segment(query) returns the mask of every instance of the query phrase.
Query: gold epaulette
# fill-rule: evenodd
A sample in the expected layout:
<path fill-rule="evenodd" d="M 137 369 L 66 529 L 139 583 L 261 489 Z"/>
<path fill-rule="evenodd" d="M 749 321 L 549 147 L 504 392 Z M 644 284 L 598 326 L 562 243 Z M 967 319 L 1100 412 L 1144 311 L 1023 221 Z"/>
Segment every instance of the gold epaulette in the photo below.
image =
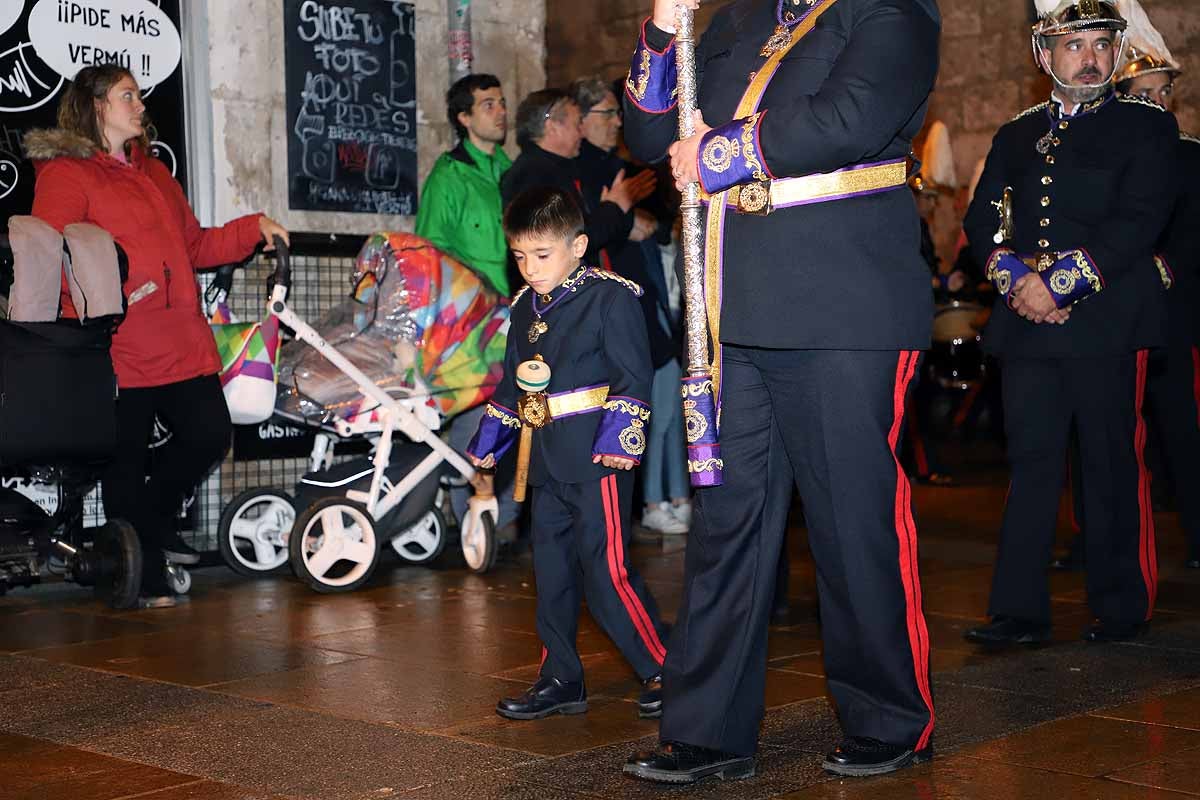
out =
<path fill-rule="evenodd" d="M 1027 116 L 1041 112 L 1046 110 L 1049 105 L 1049 101 L 1045 101 L 1027 109 L 1014 116 L 1010 121 L 1014 122 Z"/>
<path fill-rule="evenodd" d="M 612 272 L 598 269 L 594 269 L 590 271 L 594 277 L 619 283 L 639 297 L 643 296 L 644 291 L 642 287 L 635 282 L 620 276 Z"/>
<path fill-rule="evenodd" d="M 1188 142 L 1195 144 L 1200 144 L 1200 137 L 1181 131 L 1180 134 L 1180 140 Z"/>
<path fill-rule="evenodd" d="M 1130 104 L 1135 104 L 1140 105 L 1162 112 L 1166 113 L 1166 108 L 1155 102 L 1138 95 L 1123 95 L 1118 98 L 1118 102 Z"/>

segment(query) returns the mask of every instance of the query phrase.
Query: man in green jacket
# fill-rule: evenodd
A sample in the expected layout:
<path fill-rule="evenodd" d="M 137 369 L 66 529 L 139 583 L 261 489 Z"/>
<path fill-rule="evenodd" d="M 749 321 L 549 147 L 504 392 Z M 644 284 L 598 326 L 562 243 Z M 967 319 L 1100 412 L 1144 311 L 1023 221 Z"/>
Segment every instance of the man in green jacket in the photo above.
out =
<path fill-rule="evenodd" d="M 447 93 L 447 114 L 461 141 L 455 148 L 439 157 L 423 188 L 416 223 L 416 233 L 474 270 L 504 297 L 510 296 L 507 247 L 501 226 L 503 210 L 499 182 L 512 163 L 501 146 L 507 135 L 507 106 L 499 80 L 491 74 L 471 74 L 457 81 Z"/>

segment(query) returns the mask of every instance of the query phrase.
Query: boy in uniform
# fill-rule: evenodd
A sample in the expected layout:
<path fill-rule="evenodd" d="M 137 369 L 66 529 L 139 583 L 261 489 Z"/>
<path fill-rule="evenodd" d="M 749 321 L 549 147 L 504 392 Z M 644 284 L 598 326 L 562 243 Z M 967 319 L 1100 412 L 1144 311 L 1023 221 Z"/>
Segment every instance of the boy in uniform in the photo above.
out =
<path fill-rule="evenodd" d="M 539 719 L 556 713 L 577 714 L 587 710 L 583 669 L 575 645 L 581 598 L 585 597 L 592 615 L 636 671 L 644 686 L 638 705 L 640 717 L 661 715 L 661 670 L 665 654 L 665 636 L 655 602 L 628 560 L 633 472 L 645 449 L 652 375 L 647 335 L 639 301 L 641 287 L 612 273 L 580 264 L 588 244 L 582 212 L 566 194 L 553 188 L 533 188 L 515 197 L 504 217 L 504 231 L 518 267 L 527 284 L 513 299 L 504 375 L 466 452 L 477 466 L 490 469 L 513 447 L 524 425 L 533 428 L 529 463 L 535 579 L 537 584 L 537 630 L 544 647 L 539 680 L 519 697 L 500 699 L 496 713 L 511 719 Z M 530 369 L 550 379 L 538 392 L 520 392 L 516 378 Z"/>

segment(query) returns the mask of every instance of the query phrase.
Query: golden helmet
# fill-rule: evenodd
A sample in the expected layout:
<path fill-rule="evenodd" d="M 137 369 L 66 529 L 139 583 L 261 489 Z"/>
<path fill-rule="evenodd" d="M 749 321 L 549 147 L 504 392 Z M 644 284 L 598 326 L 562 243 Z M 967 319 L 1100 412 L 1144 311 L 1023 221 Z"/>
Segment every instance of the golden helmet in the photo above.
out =
<path fill-rule="evenodd" d="M 1127 48 L 1123 58 L 1118 66 L 1115 81 L 1119 84 L 1141 76 L 1156 73 L 1167 73 L 1172 80 L 1182 73 L 1179 63 L 1173 58 L 1160 32 L 1154 27 L 1139 0 L 1118 0 L 1119 11 L 1128 23 L 1126 34 Z"/>

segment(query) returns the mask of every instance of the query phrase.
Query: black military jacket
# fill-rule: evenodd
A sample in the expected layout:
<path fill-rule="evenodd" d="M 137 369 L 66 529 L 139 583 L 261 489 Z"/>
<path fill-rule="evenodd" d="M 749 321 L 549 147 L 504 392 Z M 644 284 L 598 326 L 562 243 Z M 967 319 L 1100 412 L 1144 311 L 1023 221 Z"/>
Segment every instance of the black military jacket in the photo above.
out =
<path fill-rule="evenodd" d="M 1174 117 L 1150 101 L 1108 95 L 1064 119 L 1056 101 L 1030 108 L 997 132 L 964 226 L 975 258 L 987 266 L 999 246 L 993 241 L 1001 222 L 997 207 L 1006 186 L 1012 188 L 1015 236 L 1003 245 L 1024 258 L 1081 249 L 1097 271 L 1104 287 L 1074 304 L 1066 325 L 1033 324 L 1010 310 L 1004 297 L 998 297 L 984 340 L 988 351 L 1007 357 L 1092 357 L 1125 353 L 1165 343 L 1165 292 L 1153 259 L 1154 246 L 1166 224 L 1174 199 L 1173 174 L 1178 133 Z"/>
<path fill-rule="evenodd" d="M 774 348 L 867 349 L 922 349 L 929 345 L 932 309 L 928 270 L 920 254 L 920 227 L 912 193 L 903 186 L 880 194 L 780 209 L 764 217 L 727 212 L 721 339 L 727 343 Z M 778 178 L 803 176 L 907 156 L 922 123 L 937 71 L 940 18 L 933 0 L 838 0 L 783 60 L 762 101 L 761 147 L 766 167 Z M 714 127 L 730 122 L 751 77 L 765 63 L 759 52 L 776 27 L 777 0 L 737 0 L 719 11 L 697 46 L 698 102 L 706 122 Z M 676 138 L 677 112 L 648 113 L 626 96 L 625 138 L 635 156 L 648 161 L 659 161 Z M 672 38 L 648 23 L 645 30 L 646 44 L 660 51 L 668 46 Z"/>
<path fill-rule="evenodd" d="M 535 320 L 533 302 L 544 308 L 548 303 L 526 288 L 513 300 L 503 375 L 476 436 L 467 451 L 480 458 L 490 453 L 516 453 L 518 399 L 525 394 L 516 387 L 517 365 L 540 356 L 551 369 L 551 381 L 545 393 L 553 395 L 604 385 L 610 387 L 605 407 L 555 420 L 533 433 L 529 483 L 537 487 L 551 478 L 568 484 L 600 479 L 613 470 L 591 462 L 595 454 L 614 455 L 641 462 L 650 415 L 650 395 L 653 376 L 644 318 L 638 300 L 640 287 L 614 274 L 592 269 L 570 287 L 561 286 L 549 295 L 553 307 L 541 316 L 547 327 L 532 343 L 528 332 Z"/>
<path fill-rule="evenodd" d="M 1157 248 L 1162 257 L 1171 287 L 1167 295 L 1169 345 L 1173 347 L 1190 348 L 1200 344 L 1200 315 L 1196 306 L 1200 301 L 1200 139 L 1181 134 L 1175 173 L 1179 184 L 1179 195 L 1169 223 Z"/>

